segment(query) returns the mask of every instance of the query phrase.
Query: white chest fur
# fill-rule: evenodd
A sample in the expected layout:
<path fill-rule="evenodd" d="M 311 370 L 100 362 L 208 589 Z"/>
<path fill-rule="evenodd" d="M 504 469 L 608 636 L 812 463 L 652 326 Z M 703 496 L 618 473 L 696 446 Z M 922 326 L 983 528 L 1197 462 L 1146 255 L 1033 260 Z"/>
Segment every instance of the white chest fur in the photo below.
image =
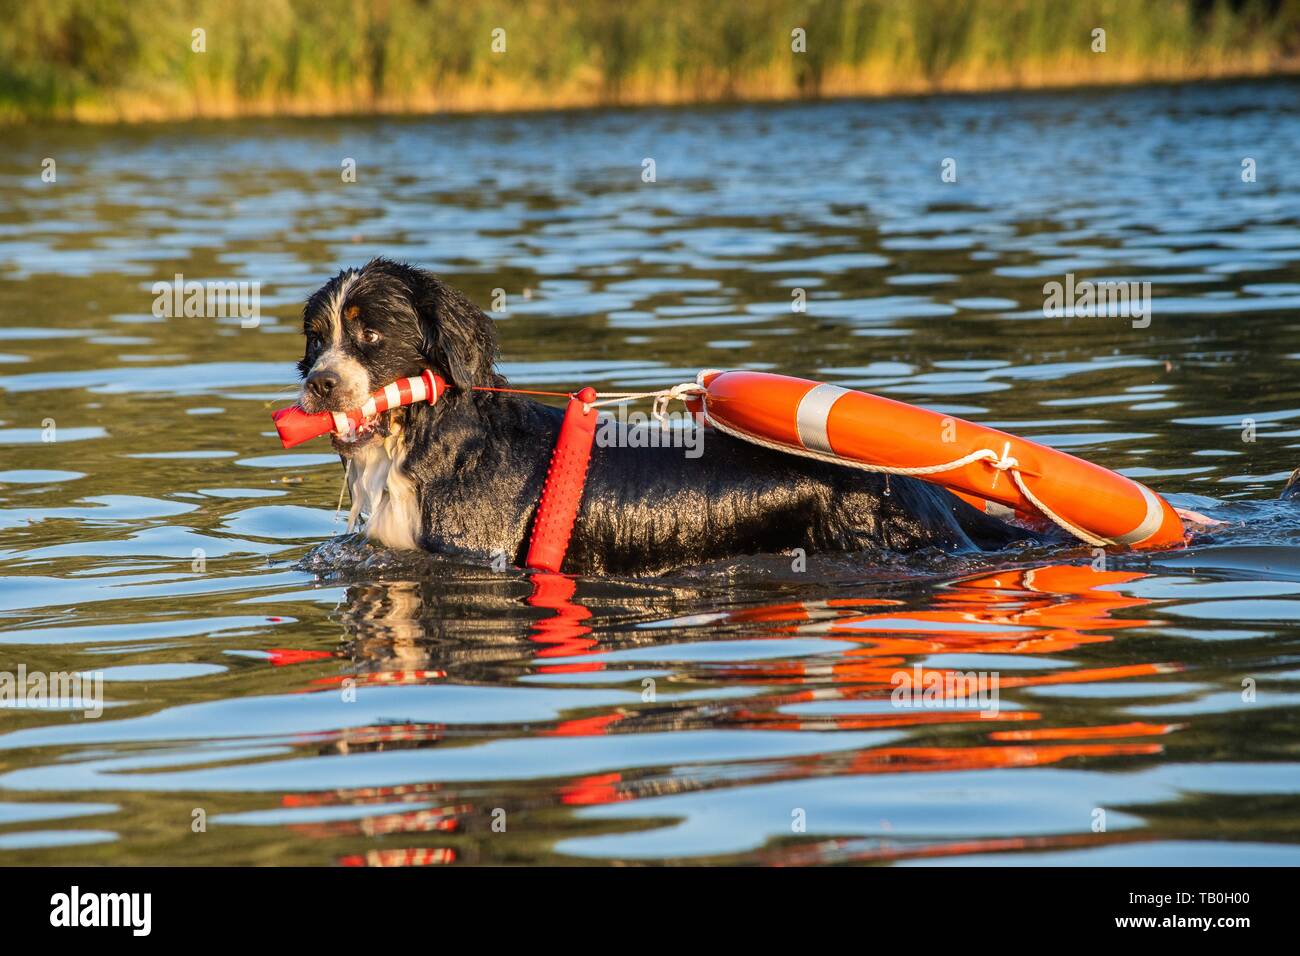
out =
<path fill-rule="evenodd" d="M 405 457 L 405 444 L 396 434 L 380 442 L 373 442 L 356 451 L 348 461 L 346 477 L 351 499 L 348 529 L 353 531 L 359 520 L 364 521 L 364 532 L 369 539 L 390 548 L 417 549 L 421 519 L 415 486 L 402 468 Z"/>

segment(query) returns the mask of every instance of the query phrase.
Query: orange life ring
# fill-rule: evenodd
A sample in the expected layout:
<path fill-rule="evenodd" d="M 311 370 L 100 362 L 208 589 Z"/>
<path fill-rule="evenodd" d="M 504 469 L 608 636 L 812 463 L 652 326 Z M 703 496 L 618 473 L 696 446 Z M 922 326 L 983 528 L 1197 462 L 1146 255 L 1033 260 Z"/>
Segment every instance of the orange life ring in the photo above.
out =
<path fill-rule="evenodd" d="M 760 372 L 711 370 L 701 373 L 697 382 L 705 390 L 687 404 L 722 432 L 772 448 L 873 471 L 913 476 L 941 485 L 984 510 L 1011 509 L 1019 515 L 1042 515 L 1090 545 L 1154 548 L 1178 545 L 1186 539 L 1182 521 L 1165 500 L 1138 482 L 1068 454 L 997 430 L 860 391 L 788 376 Z"/>

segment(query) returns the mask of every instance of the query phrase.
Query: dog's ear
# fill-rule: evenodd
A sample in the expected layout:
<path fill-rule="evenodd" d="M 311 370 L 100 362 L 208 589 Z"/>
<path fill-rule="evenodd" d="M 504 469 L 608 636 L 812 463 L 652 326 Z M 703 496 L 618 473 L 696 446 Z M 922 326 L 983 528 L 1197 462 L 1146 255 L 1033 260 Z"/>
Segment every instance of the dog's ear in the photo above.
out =
<path fill-rule="evenodd" d="M 496 333 L 491 319 L 460 293 L 426 271 L 415 270 L 418 288 L 414 291 L 421 332 L 421 350 L 434 370 L 444 375 L 449 383 L 463 389 L 476 385 L 498 384 L 495 365 L 497 354 Z"/>

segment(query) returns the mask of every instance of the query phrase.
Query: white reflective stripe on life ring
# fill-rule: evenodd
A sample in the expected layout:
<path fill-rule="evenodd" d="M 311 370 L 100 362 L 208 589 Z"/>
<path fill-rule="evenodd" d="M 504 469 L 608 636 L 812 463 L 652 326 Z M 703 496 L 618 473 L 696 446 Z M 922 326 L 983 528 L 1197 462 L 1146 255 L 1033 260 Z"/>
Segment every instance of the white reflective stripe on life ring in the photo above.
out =
<path fill-rule="evenodd" d="M 834 454 L 827 430 L 828 416 L 832 407 L 839 398 L 848 393 L 847 389 L 831 384 L 819 384 L 804 395 L 799 404 L 796 414 L 796 427 L 800 441 L 805 449 Z"/>
<path fill-rule="evenodd" d="M 1160 501 L 1153 492 L 1144 485 L 1138 482 L 1133 482 L 1142 494 L 1147 506 L 1147 511 L 1144 518 L 1135 529 L 1114 539 L 1117 544 L 1128 546 L 1140 543 L 1155 534 L 1161 527 L 1164 517 Z"/>
<path fill-rule="evenodd" d="M 412 399 L 412 403 L 424 401 L 429 397 L 426 383 L 423 377 L 416 377 L 406 380 L 408 381 Z"/>
<path fill-rule="evenodd" d="M 401 403 L 400 390 L 396 382 L 385 385 L 383 390 L 388 409 L 397 408 Z"/>

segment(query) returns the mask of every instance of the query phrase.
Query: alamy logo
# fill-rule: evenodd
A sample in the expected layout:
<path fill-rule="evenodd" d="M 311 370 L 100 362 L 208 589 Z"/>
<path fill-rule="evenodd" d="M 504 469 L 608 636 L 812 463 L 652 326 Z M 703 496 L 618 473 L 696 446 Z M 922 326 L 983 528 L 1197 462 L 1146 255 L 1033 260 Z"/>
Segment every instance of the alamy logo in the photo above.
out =
<path fill-rule="evenodd" d="M 24 664 L 19 664 L 16 672 L 0 671 L 0 708 L 82 710 L 86 718 L 97 718 L 103 714 L 103 672 L 29 672 Z"/>
<path fill-rule="evenodd" d="M 131 927 L 135 937 L 148 936 L 151 931 L 151 893 L 81 893 L 78 886 L 73 885 L 69 893 L 58 893 L 51 897 L 50 925 L 57 927 Z"/>
<path fill-rule="evenodd" d="M 1145 329 L 1151 324 L 1151 281 L 1075 281 L 1074 273 L 1066 273 L 1065 282 L 1051 281 L 1043 285 L 1044 300 L 1043 313 L 1047 318 L 1074 317 L 1119 317 L 1132 318 L 1132 328 Z"/>
<path fill-rule="evenodd" d="M 181 273 L 176 273 L 171 283 L 161 280 L 154 283 L 151 290 L 155 297 L 151 313 L 158 318 L 193 317 L 220 318 L 239 318 L 242 328 L 256 328 L 260 322 L 260 281 L 211 281 L 204 283 L 193 280 L 186 281 Z"/>
<path fill-rule="evenodd" d="M 995 718 L 999 711 L 999 672 L 924 671 L 918 663 L 911 671 L 897 671 L 891 677 L 891 682 L 895 687 L 891 694 L 891 701 L 894 707 L 933 709 L 970 708 L 979 710 L 982 718 Z"/>
<path fill-rule="evenodd" d="M 619 405 L 614 413 L 601 415 L 595 434 L 595 443 L 598 447 L 643 448 L 682 448 L 687 459 L 699 458 L 703 453 L 704 430 L 690 412 L 665 412 L 657 417 L 638 410 L 629 411 L 625 405 Z"/>

